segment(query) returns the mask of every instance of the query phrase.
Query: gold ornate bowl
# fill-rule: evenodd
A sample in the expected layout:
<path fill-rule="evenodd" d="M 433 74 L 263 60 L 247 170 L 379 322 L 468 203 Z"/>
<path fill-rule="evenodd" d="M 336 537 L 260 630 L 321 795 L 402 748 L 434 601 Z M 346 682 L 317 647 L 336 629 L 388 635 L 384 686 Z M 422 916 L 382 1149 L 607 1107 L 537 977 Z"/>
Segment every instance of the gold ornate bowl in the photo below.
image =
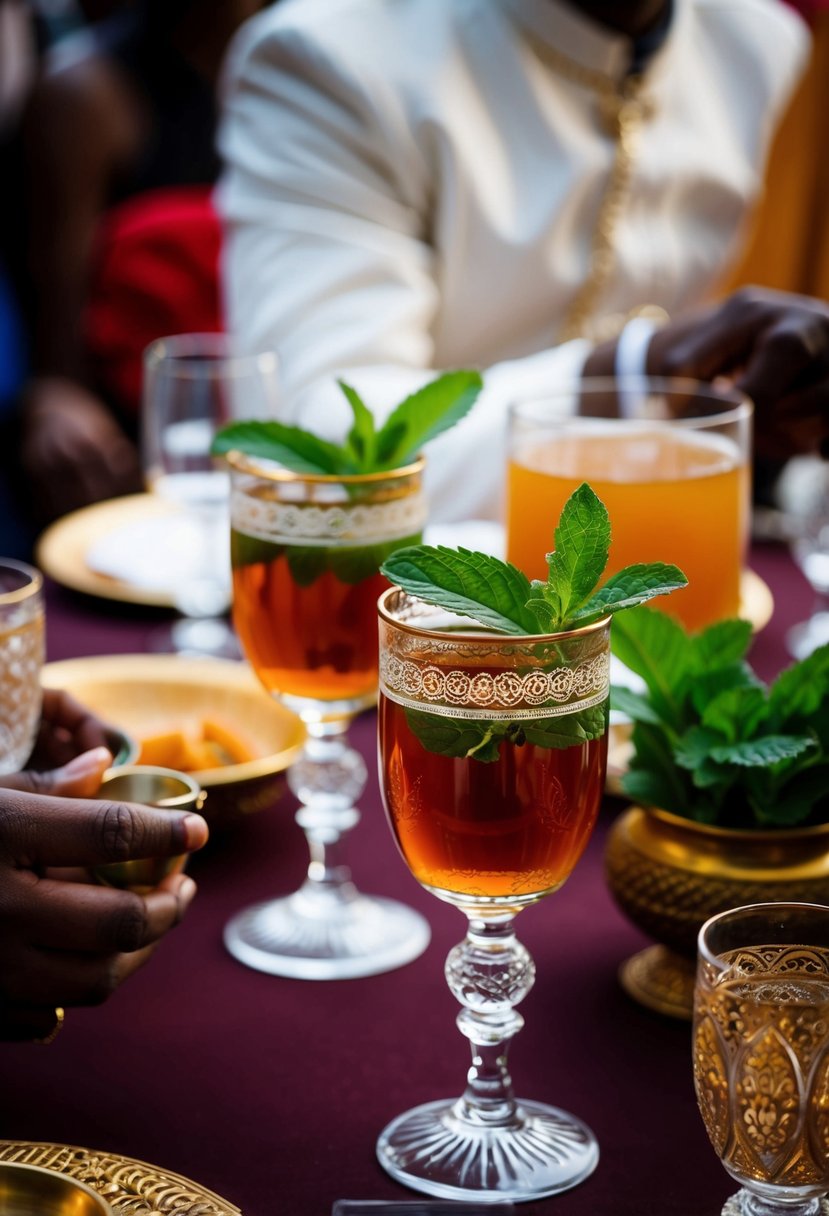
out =
<path fill-rule="evenodd" d="M 619 975 L 623 986 L 634 999 L 658 1012 L 681 1018 L 691 1018 L 697 932 L 704 921 L 716 913 L 747 904 L 774 901 L 800 901 L 829 904 L 829 824 L 809 828 L 762 831 L 729 830 L 700 824 L 665 811 L 632 806 L 620 815 L 609 833 L 605 856 L 606 878 L 615 900 L 632 922 L 660 944 L 647 948 L 623 963 Z"/>
<path fill-rule="evenodd" d="M 82 1182 L 50 1169 L 23 1163 L 0 1161 L 0 1211 L 5 1216 L 114 1216 L 113 1210 L 103 1197 Z"/>
<path fill-rule="evenodd" d="M 176 726 L 184 730 L 207 717 L 219 717 L 248 742 L 254 757 L 245 762 L 193 771 L 192 776 L 208 794 L 202 813 L 212 829 L 228 827 L 247 815 L 273 805 L 284 791 L 284 771 L 300 752 L 304 739 L 304 727 L 295 715 L 268 696 L 246 664 L 217 659 L 186 658 L 180 655 L 135 655 L 97 656 L 47 664 L 42 670 L 43 687 L 64 688 L 103 719 L 138 740 Z"/>

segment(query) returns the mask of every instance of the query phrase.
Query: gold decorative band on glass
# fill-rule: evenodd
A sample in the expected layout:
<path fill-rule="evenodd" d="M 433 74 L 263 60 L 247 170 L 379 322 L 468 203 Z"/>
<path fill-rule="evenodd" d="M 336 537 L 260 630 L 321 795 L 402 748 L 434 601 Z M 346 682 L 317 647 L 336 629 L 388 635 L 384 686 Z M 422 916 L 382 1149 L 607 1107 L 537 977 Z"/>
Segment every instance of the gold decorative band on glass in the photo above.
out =
<path fill-rule="evenodd" d="M 399 592 L 391 594 L 385 603 L 396 622 L 391 628 L 380 612 L 380 691 L 389 699 L 406 708 L 424 710 L 441 717 L 501 721 L 515 721 L 556 717 L 594 707 L 605 701 L 610 691 L 610 656 L 602 634 L 591 628 L 551 637 L 499 638 L 481 631 L 480 627 L 435 609 Z M 427 642 L 418 631 L 429 629 Z"/>
<path fill-rule="evenodd" d="M 360 546 L 374 542 L 383 542 L 411 536 L 421 531 L 426 524 L 427 510 L 425 498 L 420 492 L 382 502 L 337 502 L 327 505 L 317 502 L 293 502 L 275 501 L 252 496 L 240 488 L 233 492 L 231 502 L 231 517 L 234 530 L 271 544 L 315 546 L 348 545 Z"/>

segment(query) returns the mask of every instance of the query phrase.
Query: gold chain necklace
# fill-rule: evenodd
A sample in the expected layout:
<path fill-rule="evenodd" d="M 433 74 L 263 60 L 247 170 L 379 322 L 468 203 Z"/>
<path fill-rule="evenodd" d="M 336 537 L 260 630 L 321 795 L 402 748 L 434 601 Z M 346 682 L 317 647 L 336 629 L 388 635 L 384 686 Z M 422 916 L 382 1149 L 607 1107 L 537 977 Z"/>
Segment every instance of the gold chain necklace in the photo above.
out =
<path fill-rule="evenodd" d="M 620 82 L 603 73 L 582 65 L 545 43 L 536 43 L 539 54 L 554 70 L 567 79 L 596 93 L 598 97 L 598 112 L 605 130 L 615 143 L 614 158 L 608 181 L 601 199 L 589 255 L 587 276 L 567 310 L 559 335 L 559 341 L 588 336 L 597 342 L 616 335 L 632 315 L 648 314 L 666 320 L 664 309 L 648 305 L 624 314 L 597 319 L 592 315 L 615 267 L 614 240 L 624 206 L 629 196 L 633 170 L 642 128 L 655 110 L 653 99 L 648 95 L 646 82 L 641 75 L 628 74 Z"/>

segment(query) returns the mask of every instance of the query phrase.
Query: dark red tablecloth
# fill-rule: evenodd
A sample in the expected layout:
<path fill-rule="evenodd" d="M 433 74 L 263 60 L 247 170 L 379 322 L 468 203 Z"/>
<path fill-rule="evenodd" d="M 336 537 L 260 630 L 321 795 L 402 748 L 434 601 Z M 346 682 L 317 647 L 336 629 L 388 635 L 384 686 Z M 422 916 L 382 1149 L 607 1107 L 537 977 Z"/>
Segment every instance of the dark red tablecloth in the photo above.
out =
<path fill-rule="evenodd" d="M 306 982 L 269 977 L 239 965 L 223 950 L 222 928 L 232 914 L 252 901 L 293 890 L 301 879 L 308 858 L 290 798 L 207 847 L 190 866 L 200 892 L 185 922 L 164 941 L 150 963 L 101 1008 L 69 1010 L 65 1029 L 51 1047 L 0 1044 L 0 1139 L 58 1141 L 128 1155 L 194 1179 L 239 1206 L 247 1216 L 328 1216 L 336 1198 L 417 1198 L 385 1175 L 373 1156 L 376 1136 L 390 1118 L 417 1103 L 458 1094 L 464 1086 L 469 1047 L 453 1025 L 457 1007 L 443 980 L 444 955 L 464 935 L 461 915 L 421 892 L 395 851 L 381 808 L 375 772 L 375 715 L 367 713 L 353 727 L 353 739 L 369 761 L 370 779 L 349 853 L 360 888 L 406 900 L 429 917 L 434 940 L 420 960 L 387 975 L 347 982 Z M 640 1009 L 621 992 L 615 976 L 619 962 L 646 943 L 612 903 L 603 879 L 602 854 L 606 832 L 620 805 L 608 801 L 586 856 L 561 892 L 522 914 L 517 926 L 539 969 L 535 987 L 521 1006 L 527 1024 L 511 1046 L 511 1069 L 518 1096 L 553 1102 L 577 1114 L 593 1128 L 602 1147 L 599 1168 L 589 1180 L 564 1196 L 521 1206 L 521 1212 L 589 1216 L 715 1216 L 732 1187 L 709 1145 L 694 1102 L 688 1027 Z M 52 586 L 48 606 L 48 657 L 142 650 L 159 618 L 78 598 Z M 755 666 L 767 679 L 788 662 L 782 639 L 786 627 L 810 611 L 809 590 L 781 549 L 755 551 L 751 564 L 774 590 L 776 614 L 755 643 Z"/>

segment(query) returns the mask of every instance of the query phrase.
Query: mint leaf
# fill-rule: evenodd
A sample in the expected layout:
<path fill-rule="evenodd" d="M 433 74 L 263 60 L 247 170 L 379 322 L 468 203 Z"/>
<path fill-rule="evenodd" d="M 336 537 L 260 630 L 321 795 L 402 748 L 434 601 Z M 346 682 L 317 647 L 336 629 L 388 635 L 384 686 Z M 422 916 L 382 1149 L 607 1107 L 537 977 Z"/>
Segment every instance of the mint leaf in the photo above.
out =
<path fill-rule="evenodd" d="M 483 382 L 479 372 L 462 370 L 447 373 L 432 381 L 408 397 L 393 410 L 376 436 L 376 468 L 387 469 L 404 466 L 416 457 L 425 444 L 460 421 L 470 410 L 481 392 Z"/>
<path fill-rule="evenodd" d="M 356 391 L 342 380 L 338 380 L 338 384 L 351 406 L 354 417 L 354 422 L 347 438 L 346 447 L 357 467 L 371 466 L 374 460 L 376 442 L 375 425 L 373 415 Z"/>
<path fill-rule="evenodd" d="M 286 555 L 292 581 L 302 588 L 310 586 L 325 573 L 328 567 L 328 550 L 320 546 L 297 546 L 293 545 L 286 547 Z"/>
<path fill-rule="evenodd" d="M 747 655 L 752 637 L 751 623 L 745 620 L 730 619 L 714 623 L 689 639 L 691 659 L 695 670 L 703 673 L 715 668 L 729 667 L 740 662 Z"/>
<path fill-rule="evenodd" d="M 770 690 L 769 701 L 771 714 L 779 723 L 794 718 L 807 718 L 816 713 L 821 705 L 829 699 L 829 643 L 820 647 L 805 658 L 782 672 L 773 683 Z"/>
<path fill-rule="evenodd" d="M 729 744 L 712 747 L 710 754 L 716 762 L 751 767 L 768 768 L 783 760 L 794 758 L 815 747 L 815 741 L 811 738 L 803 736 L 773 736 L 769 735 L 762 738 L 745 740 L 734 744 Z"/>
<path fill-rule="evenodd" d="M 632 721 L 639 721 L 658 726 L 667 725 L 644 694 L 637 692 L 626 687 L 613 685 L 611 689 L 611 708 L 623 714 Z"/>
<path fill-rule="evenodd" d="M 489 555 L 460 548 L 455 550 L 442 546 L 433 547 L 424 545 L 399 549 L 387 558 L 382 567 L 384 576 L 408 593 L 428 603 L 458 615 L 471 618 L 489 629 L 513 635 L 524 635 L 535 632 L 535 620 L 526 608 L 530 592 L 529 581 L 524 574 L 509 564 Z"/>
<path fill-rule="evenodd" d="M 614 619 L 611 637 L 612 652 L 632 671 L 644 680 L 657 714 L 676 729 L 680 729 L 683 718 L 683 686 L 691 661 L 691 644 L 680 623 L 663 613 L 651 608 L 637 607 Z"/>
<path fill-rule="evenodd" d="M 383 564 L 393 552 L 401 548 L 416 545 L 420 538 L 419 534 L 408 537 L 378 542 L 371 545 L 355 547 L 343 546 L 332 547 L 327 550 L 329 567 L 339 581 L 346 584 L 355 585 L 377 574 Z"/>
<path fill-rule="evenodd" d="M 546 748 L 564 748 L 599 739 L 606 733 L 608 713 L 607 703 L 572 713 L 548 718 L 530 719 L 522 723 L 523 733 L 527 743 Z"/>
<path fill-rule="evenodd" d="M 323 440 L 308 430 L 274 421 L 249 420 L 230 423 L 218 431 L 211 446 L 211 454 L 219 456 L 236 450 L 248 455 L 273 461 L 298 474 L 329 474 L 343 477 L 390 470 L 406 465 L 418 456 L 423 445 L 452 426 L 468 413 L 480 393 L 483 381 L 477 371 L 456 371 L 441 375 L 396 406 L 383 426 L 376 432 L 373 415 L 354 388 L 341 380 L 337 382 L 351 407 L 353 422 L 345 443 L 341 445 Z"/>
<path fill-rule="evenodd" d="M 284 546 L 275 544 L 240 532 L 232 528 L 230 545 L 231 553 L 231 565 L 233 569 L 255 564 L 268 564 L 278 558 L 284 551 Z"/>
<path fill-rule="evenodd" d="M 769 712 L 763 688 L 755 686 L 726 689 L 702 706 L 701 721 L 703 725 L 719 732 L 727 742 L 734 743 L 751 737 Z"/>
<path fill-rule="evenodd" d="M 474 758 L 483 762 L 492 762 L 498 759 L 501 742 L 506 735 L 510 723 L 450 718 L 424 711 L 418 711 L 407 708 L 405 712 L 409 727 L 425 749 L 431 753 L 456 758 Z"/>
<path fill-rule="evenodd" d="M 516 722 L 460 719 L 407 708 L 405 712 L 408 726 L 424 748 L 431 753 L 456 758 L 469 758 L 488 763 L 498 760 L 502 743 L 506 742 L 518 746 L 528 745 L 560 749 L 582 744 L 602 737 L 606 730 L 606 707 L 598 706 L 584 711 L 547 718 Z"/>
<path fill-rule="evenodd" d="M 572 615 L 571 623 L 580 625 L 639 605 L 657 596 L 669 593 L 687 586 L 687 579 L 677 566 L 661 563 L 630 565 L 609 578 L 605 584 L 589 598 L 585 604 Z"/>
<path fill-rule="evenodd" d="M 547 556 L 549 572 L 546 584 L 534 579 L 532 586 L 534 594 L 528 605 L 537 617 L 545 631 L 554 632 L 561 629 L 593 591 L 607 564 L 610 541 L 610 522 L 606 509 L 589 485 L 584 483 L 573 492 L 564 505 L 555 534 L 555 551 Z"/>
<path fill-rule="evenodd" d="M 354 473 L 357 469 L 353 461 L 349 461 L 341 448 L 299 428 L 274 421 L 238 421 L 223 427 L 212 440 L 211 454 L 222 455 L 234 450 L 253 456 L 272 460 L 297 473 L 323 474 Z"/>

